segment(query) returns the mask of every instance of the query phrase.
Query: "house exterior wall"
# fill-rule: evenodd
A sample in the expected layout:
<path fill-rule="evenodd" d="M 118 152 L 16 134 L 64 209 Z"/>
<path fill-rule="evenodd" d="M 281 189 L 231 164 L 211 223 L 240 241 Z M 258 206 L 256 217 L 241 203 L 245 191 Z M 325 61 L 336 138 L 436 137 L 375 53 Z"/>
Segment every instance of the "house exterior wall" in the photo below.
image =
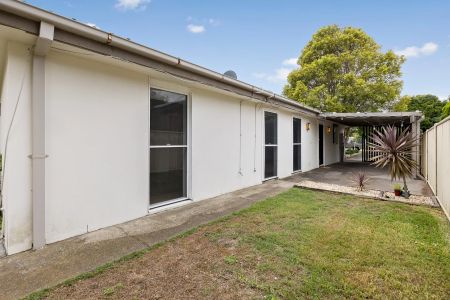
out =
<path fill-rule="evenodd" d="M 319 136 L 318 119 L 311 117 L 302 117 L 302 172 L 306 172 L 319 167 Z M 310 128 L 308 131 L 306 128 L 306 123 L 310 123 Z"/>
<path fill-rule="evenodd" d="M 293 111 L 280 106 L 257 102 L 233 94 L 204 87 L 184 81 L 165 79 L 149 72 L 134 70 L 53 49 L 46 58 L 46 175 L 45 179 L 46 185 L 46 242 L 51 243 L 91 231 L 144 216 L 148 213 L 149 199 L 149 96 L 150 86 L 189 95 L 189 116 L 188 197 L 197 201 L 261 183 L 264 179 L 264 110 L 278 113 L 278 177 L 283 178 L 293 174 L 293 117 L 300 118 L 302 122 L 302 172 L 308 171 L 318 167 L 318 121 L 315 117 Z M 21 105 L 15 120 L 8 152 L 8 162 L 14 166 L 15 172 L 7 174 L 5 185 L 7 252 L 11 254 L 31 248 L 32 227 L 31 174 L 31 162 L 28 157 L 31 152 L 30 76 L 31 60 L 26 46 L 11 45 L 5 70 L 5 81 L 2 97 L 3 110 L 1 140 L 4 146 L 5 133 L 4 129 L 13 110 L 12 101 L 17 93 L 21 74 L 27 74 Z M 339 161 L 338 144 L 332 144 L 332 136 L 324 133 L 324 151 L 325 165 Z M 310 123 L 310 130 L 306 130 L 306 123 Z"/>
<path fill-rule="evenodd" d="M 191 92 L 191 151 L 192 155 L 191 170 L 192 178 L 191 187 L 192 191 L 191 198 L 195 200 L 199 200 L 215 196 L 261 183 L 264 179 L 264 111 L 269 111 L 277 113 L 278 121 L 278 177 L 283 178 L 293 174 L 293 143 L 292 139 L 293 131 L 293 116 L 302 119 L 302 165 L 306 171 L 318 167 L 318 143 L 315 137 L 317 130 L 306 131 L 304 122 L 315 122 L 315 120 L 287 110 L 250 101 L 246 101 L 234 97 L 196 88 L 191 90 L 187 89 L 185 93 Z M 171 85 L 156 84 L 156 87 L 171 89 Z M 182 90 L 172 89 L 173 91 L 183 92 Z"/>
<path fill-rule="evenodd" d="M 28 157 L 31 153 L 31 57 L 28 45 L 12 42 L 8 42 L 6 49 L 6 60 L 3 79 L 1 100 L 0 137 L 1 150 L 3 157 L 3 188 L 2 192 L 4 212 L 4 222 L 5 246 L 9 255 L 32 248 L 32 222 L 31 189 L 31 161 Z M 11 128 L 8 140 L 7 141 L 8 128 Z M 17 108 L 14 118 L 13 117 L 16 104 Z"/>
<path fill-rule="evenodd" d="M 323 124 L 324 128 L 324 132 L 323 137 L 324 141 L 324 165 L 328 165 L 336 163 L 340 161 L 339 150 L 339 135 L 343 130 L 344 127 L 335 123 L 324 120 L 325 121 L 319 121 L 320 124 Z M 333 124 L 338 125 L 337 131 L 337 135 L 334 143 L 333 142 L 333 132 L 329 133 L 327 131 L 328 126 L 333 130 Z"/>
<path fill-rule="evenodd" d="M 46 151 L 48 155 L 46 162 L 46 239 L 49 243 L 143 216 L 147 213 L 148 203 L 148 164 L 148 142 L 149 138 L 148 121 L 148 106 L 149 102 L 148 77 L 142 74 L 52 51 L 47 59 L 46 90 Z"/>
<path fill-rule="evenodd" d="M 261 125 L 262 119 L 261 114 L 262 108 L 258 108 L 255 116 L 255 104 L 212 92 L 196 89 L 192 91 L 191 130 L 192 176 L 192 199 L 199 200 L 223 194 L 241 188 L 257 184 L 262 181 L 261 174 Z"/>

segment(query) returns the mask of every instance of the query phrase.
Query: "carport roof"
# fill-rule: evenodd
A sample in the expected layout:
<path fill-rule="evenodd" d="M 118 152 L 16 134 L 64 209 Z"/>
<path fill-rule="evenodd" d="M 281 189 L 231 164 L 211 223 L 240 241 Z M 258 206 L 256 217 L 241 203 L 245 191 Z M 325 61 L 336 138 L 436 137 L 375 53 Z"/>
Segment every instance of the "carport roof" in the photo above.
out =
<path fill-rule="evenodd" d="M 344 125 L 351 126 L 364 126 L 369 125 L 373 126 L 380 125 L 394 125 L 409 124 L 414 122 L 422 118 L 423 114 L 417 111 L 415 112 L 378 112 L 356 113 L 323 113 L 319 115 L 321 118 L 333 121 Z"/>

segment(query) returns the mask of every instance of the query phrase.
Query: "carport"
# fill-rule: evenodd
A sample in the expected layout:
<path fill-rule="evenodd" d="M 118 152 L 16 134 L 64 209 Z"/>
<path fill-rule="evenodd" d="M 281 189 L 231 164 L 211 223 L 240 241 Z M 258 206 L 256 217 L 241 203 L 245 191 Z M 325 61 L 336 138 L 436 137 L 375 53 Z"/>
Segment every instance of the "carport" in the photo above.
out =
<path fill-rule="evenodd" d="M 362 130 L 362 153 L 361 158 L 362 162 L 370 162 L 374 154 L 370 150 L 371 136 L 375 129 L 379 130 L 384 126 L 391 125 L 395 126 L 400 130 L 405 128 L 409 128 L 414 136 L 420 136 L 420 125 L 423 115 L 421 112 L 415 111 L 417 112 L 378 112 L 356 113 L 322 113 L 320 117 L 343 125 L 349 127 L 360 127 Z M 341 164 L 344 160 L 344 134 L 341 132 L 340 141 L 340 152 Z M 416 149 L 413 149 L 413 157 L 420 166 L 420 145 L 416 145 Z"/>
<path fill-rule="evenodd" d="M 308 172 L 296 174 L 286 179 L 288 181 L 298 183 L 305 181 L 342 186 L 354 186 L 353 178 L 357 172 L 364 172 L 370 179 L 367 188 L 382 191 L 392 191 L 392 182 L 387 169 L 383 169 L 377 168 L 370 163 L 372 159 L 373 155 L 370 150 L 371 135 L 375 129 L 380 129 L 384 126 L 391 125 L 395 126 L 400 130 L 406 128 L 410 128 L 414 137 L 420 135 L 420 124 L 423 115 L 419 112 L 378 112 L 374 113 L 323 113 L 319 116 L 323 119 L 338 123 L 348 127 L 361 127 L 363 132 L 362 141 L 362 154 L 359 160 L 348 161 L 344 162 L 344 133 L 341 133 L 339 138 L 340 144 L 339 148 L 341 161 L 338 163 L 322 167 Z M 407 179 L 408 185 L 412 194 L 426 196 L 428 197 L 434 195 L 425 181 L 419 175 L 418 167 L 415 178 Z M 413 158 L 420 164 L 419 144 L 413 151 Z"/>

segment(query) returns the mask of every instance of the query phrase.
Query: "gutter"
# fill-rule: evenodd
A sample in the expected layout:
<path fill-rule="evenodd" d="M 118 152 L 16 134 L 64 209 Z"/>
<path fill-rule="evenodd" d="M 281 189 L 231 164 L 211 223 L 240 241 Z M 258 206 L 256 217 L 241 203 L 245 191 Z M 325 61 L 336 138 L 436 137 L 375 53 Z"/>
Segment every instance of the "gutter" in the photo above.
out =
<path fill-rule="evenodd" d="M 13 14 L 38 22 L 43 21 L 54 25 L 55 29 L 60 29 L 79 36 L 104 44 L 115 47 L 163 63 L 203 76 L 247 91 L 253 94 L 258 94 L 267 97 L 267 101 L 271 99 L 299 109 L 308 111 L 317 115 L 321 112 L 316 109 L 306 106 L 294 100 L 265 90 L 235 79 L 226 76 L 222 74 L 205 68 L 181 59 L 150 48 L 115 35 L 73 20 L 57 15 L 53 13 L 30 5 L 25 3 L 13 0 L 0 0 L 0 9 Z"/>

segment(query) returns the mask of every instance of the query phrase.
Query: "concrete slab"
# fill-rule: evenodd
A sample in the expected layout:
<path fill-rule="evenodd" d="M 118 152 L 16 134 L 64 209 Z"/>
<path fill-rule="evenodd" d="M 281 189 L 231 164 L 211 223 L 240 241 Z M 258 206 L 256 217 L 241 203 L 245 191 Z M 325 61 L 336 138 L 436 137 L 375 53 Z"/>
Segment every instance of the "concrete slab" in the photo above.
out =
<path fill-rule="evenodd" d="M 369 189 L 392 192 L 394 182 L 391 182 L 387 169 L 376 168 L 368 163 L 354 161 L 328 165 L 305 173 L 298 173 L 284 180 L 296 183 L 305 180 L 345 186 L 352 186 L 356 185 L 352 181 L 352 177 L 359 171 L 365 172 L 370 178 L 367 187 Z M 412 194 L 427 196 L 433 196 L 433 194 L 426 182 L 420 179 L 407 179 L 408 188 Z"/>
<path fill-rule="evenodd" d="M 186 202 L 186 205 L 163 211 L 132 221 L 93 232 L 63 241 L 49 245 L 40 250 L 26 252 L 6 257 L 0 259 L 0 299 L 16 299 L 22 297 L 36 290 L 52 286 L 79 274 L 90 271 L 103 264 L 116 260 L 125 255 L 148 247 L 182 232 L 249 206 L 255 202 L 277 194 L 293 187 L 293 182 L 279 180 L 273 180 L 260 185 L 241 190 L 210 199 L 196 202 Z"/>

